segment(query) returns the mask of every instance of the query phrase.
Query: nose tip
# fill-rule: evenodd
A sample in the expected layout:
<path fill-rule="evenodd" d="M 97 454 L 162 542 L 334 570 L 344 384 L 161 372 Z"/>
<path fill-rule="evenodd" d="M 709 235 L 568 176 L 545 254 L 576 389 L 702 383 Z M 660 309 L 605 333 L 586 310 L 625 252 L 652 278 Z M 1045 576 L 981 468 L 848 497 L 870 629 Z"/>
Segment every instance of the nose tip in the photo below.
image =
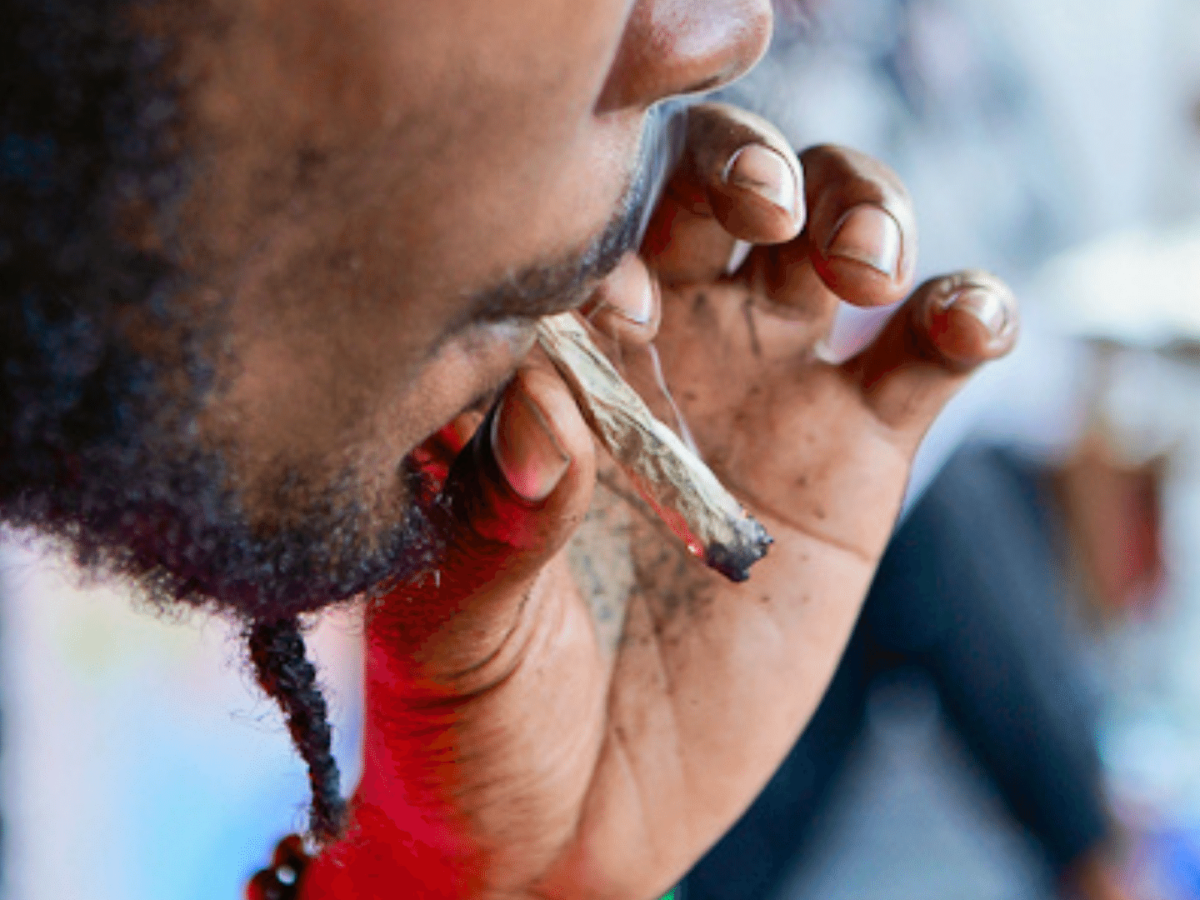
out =
<path fill-rule="evenodd" d="M 599 113 L 630 107 L 647 107 L 667 97 L 715 89 L 733 80 L 753 66 L 765 51 L 772 33 L 773 19 L 771 0 L 639 0 L 633 8 L 598 105 Z"/>

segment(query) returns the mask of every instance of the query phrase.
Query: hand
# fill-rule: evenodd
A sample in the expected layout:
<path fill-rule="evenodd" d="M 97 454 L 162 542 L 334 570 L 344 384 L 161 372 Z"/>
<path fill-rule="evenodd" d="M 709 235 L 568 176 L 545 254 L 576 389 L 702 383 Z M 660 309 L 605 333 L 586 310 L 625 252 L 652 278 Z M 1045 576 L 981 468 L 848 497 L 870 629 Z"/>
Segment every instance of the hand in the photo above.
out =
<path fill-rule="evenodd" d="M 399 588 L 369 608 L 364 772 L 347 836 L 317 859 L 305 879 L 304 896 L 580 897 L 648 899 L 668 889 L 749 804 L 811 716 L 839 656 L 899 507 L 912 454 L 933 416 L 977 363 L 1007 351 L 1015 334 L 1015 307 L 1003 285 L 979 273 L 931 281 L 915 293 L 866 352 L 844 365 L 825 364 L 815 353 L 840 298 L 862 305 L 894 302 L 910 288 L 916 245 L 910 203 L 890 171 L 850 151 L 820 147 L 796 158 L 770 126 L 731 108 L 707 105 L 692 111 L 688 152 L 657 212 L 641 256 L 629 258 L 597 293 L 591 314 L 600 331 L 617 331 L 628 348 L 656 337 L 664 367 L 705 458 L 777 540 L 746 584 L 732 585 L 699 565 L 627 492 L 617 471 L 598 453 L 563 383 L 536 354 L 523 367 L 449 475 L 445 547 L 423 578 Z M 625 611 L 619 644 L 606 643 L 592 611 L 607 599 Z M 723 275 L 737 238 L 757 245 L 731 278 Z"/>

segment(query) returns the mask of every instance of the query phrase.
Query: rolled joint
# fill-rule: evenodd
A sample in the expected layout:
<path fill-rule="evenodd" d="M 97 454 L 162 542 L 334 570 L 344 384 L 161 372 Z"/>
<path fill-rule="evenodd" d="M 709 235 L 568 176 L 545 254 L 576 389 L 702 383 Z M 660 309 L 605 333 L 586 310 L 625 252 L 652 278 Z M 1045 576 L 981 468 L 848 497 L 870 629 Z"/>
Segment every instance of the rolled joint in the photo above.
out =
<path fill-rule="evenodd" d="M 772 539 L 762 524 L 749 515 L 703 461 L 671 429 L 655 418 L 647 406 L 590 338 L 584 325 L 570 312 L 541 319 L 537 339 L 569 387 L 593 433 L 664 523 L 685 543 L 691 553 L 733 582 L 745 581 L 753 564 L 766 555 Z"/>

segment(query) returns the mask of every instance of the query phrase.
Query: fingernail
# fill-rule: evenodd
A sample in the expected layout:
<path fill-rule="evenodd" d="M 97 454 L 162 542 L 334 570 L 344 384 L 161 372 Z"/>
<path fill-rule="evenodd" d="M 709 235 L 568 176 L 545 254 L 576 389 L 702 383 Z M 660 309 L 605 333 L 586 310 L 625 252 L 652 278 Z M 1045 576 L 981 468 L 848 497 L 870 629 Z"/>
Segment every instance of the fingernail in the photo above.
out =
<path fill-rule="evenodd" d="M 838 227 L 827 251 L 827 255 L 853 261 L 867 265 L 892 279 L 897 278 L 902 247 L 902 232 L 896 220 L 884 209 L 873 204 L 862 204 L 850 210 L 843 218 Z"/>
<path fill-rule="evenodd" d="M 638 285 L 628 298 L 622 293 L 620 305 L 609 301 L 607 305 L 615 312 L 623 318 L 639 326 L 647 325 L 653 319 L 656 307 L 656 298 L 653 282 L 648 278 L 641 278 Z"/>
<path fill-rule="evenodd" d="M 571 460 L 559 444 L 539 408 L 522 393 L 514 391 L 506 397 L 501 408 L 493 419 L 491 439 L 496 462 L 508 484 L 519 496 L 530 502 L 540 502 L 550 495 L 568 469 Z"/>
<path fill-rule="evenodd" d="M 945 309 L 953 308 L 969 314 L 977 319 L 994 339 L 1003 336 L 1009 328 L 1011 320 L 1009 304 L 998 293 L 983 287 L 969 287 L 952 296 Z"/>
<path fill-rule="evenodd" d="M 798 200 L 798 183 L 792 168 L 780 154 L 760 144 L 750 144 L 738 150 L 729 161 L 724 177 L 727 183 L 750 191 L 783 210 L 790 216 L 795 216 Z"/>

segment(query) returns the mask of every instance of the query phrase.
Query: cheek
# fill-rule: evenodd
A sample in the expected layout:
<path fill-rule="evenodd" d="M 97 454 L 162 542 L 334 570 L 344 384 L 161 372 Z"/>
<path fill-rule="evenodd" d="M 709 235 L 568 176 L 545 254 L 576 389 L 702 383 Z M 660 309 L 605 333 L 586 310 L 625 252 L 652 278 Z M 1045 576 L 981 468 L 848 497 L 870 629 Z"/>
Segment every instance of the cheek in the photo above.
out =
<path fill-rule="evenodd" d="M 509 378 L 533 346 L 534 334 L 531 325 L 505 325 L 495 324 L 472 329 L 470 333 L 447 342 L 395 399 L 381 410 L 378 432 L 390 447 L 389 456 L 394 460 L 408 454 L 416 446 L 448 424 L 473 404 L 489 397 Z"/>
<path fill-rule="evenodd" d="M 396 94 L 379 132 L 361 143 L 360 153 L 330 156 L 327 208 L 367 239 L 357 241 L 366 267 L 376 273 L 383 293 L 393 292 L 399 283 L 427 309 L 444 308 L 446 299 L 466 294 L 521 267 L 558 258 L 582 246 L 602 230 L 615 213 L 637 158 L 642 114 L 594 116 L 597 82 L 602 81 L 615 37 L 608 35 L 573 61 L 537 57 L 524 45 L 514 46 L 497 61 L 487 54 L 452 67 L 448 56 L 421 79 L 407 69 L 387 76 Z M 501 18 L 512 18 L 512 4 L 493 4 Z"/>

